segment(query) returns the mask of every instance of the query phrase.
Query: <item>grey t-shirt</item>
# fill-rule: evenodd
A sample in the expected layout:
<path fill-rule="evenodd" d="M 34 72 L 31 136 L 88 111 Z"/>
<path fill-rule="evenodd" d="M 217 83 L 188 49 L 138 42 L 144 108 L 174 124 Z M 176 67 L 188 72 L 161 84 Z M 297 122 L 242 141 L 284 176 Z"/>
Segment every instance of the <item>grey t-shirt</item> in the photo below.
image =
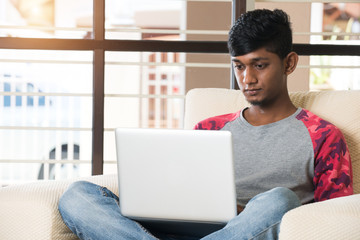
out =
<path fill-rule="evenodd" d="M 256 195 L 276 187 L 285 187 L 294 191 L 303 203 L 311 202 L 314 198 L 314 188 L 312 180 L 314 176 L 314 152 L 311 138 L 307 129 L 303 122 L 295 118 L 303 110 L 299 107 L 294 114 L 286 118 L 276 122 L 260 126 L 254 126 L 248 123 L 243 116 L 243 110 L 238 113 L 230 115 L 226 115 L 212 118 L 205 124 L 210 124 L 214 130 L 226 130 L 232 133 L 234 145 L 235 178 L 238 204 L 245 206 L 250 199 Z"/>

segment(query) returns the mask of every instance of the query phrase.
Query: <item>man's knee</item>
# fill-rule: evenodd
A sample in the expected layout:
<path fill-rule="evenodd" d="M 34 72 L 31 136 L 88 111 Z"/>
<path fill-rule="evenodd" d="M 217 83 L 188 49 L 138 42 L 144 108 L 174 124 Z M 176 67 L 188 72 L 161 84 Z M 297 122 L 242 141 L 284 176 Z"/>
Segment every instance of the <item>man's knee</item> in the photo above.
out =
<path fill-rule="evenodd" d="M 268 191 L 273 194 L 274 194 L 283 198 L 297 199 L 298 198 L 296 194 L 291 190 L 287 188 L 283 187 L 278 187 L 274 188 Z"/>
<path fill-rule="evenodd" d="M 262 193 L 254 197 L 248 204 L 249 205 L 254 205 L 258 206 L 258 204 L 265 206 L 266 206 L 268 211 L 276 211 L 285 212 L 297 207 L 301 205 L 301 203 L 299 199 L 295 193 L 289 189 L 281 187 L 277 187 Z"/>
<path fill-rule="evenodd" d="M 66 211 L 74 208 L 74 205 L 80 201 L 81 201 L 81 197 L 80 199 L 79 196 L 84 196 L 89 190 L 90 189 L 96 186 L 95 184 L 85 181 L 78 181 L 71 184 L 59 199 L 59 210 L 62 211 Z"/>
<path fill-rule="evenodd" d="M 269 198 L 275 203 L 273 204 L 277 204 L 279 207 L 284 209 L 284 211 L 288 211 L 301 205 L 301 203 L 297 195 L 291 190 L 287 188 L 281 187 L 277 187 L 267 192 L 269 194 Z"/>

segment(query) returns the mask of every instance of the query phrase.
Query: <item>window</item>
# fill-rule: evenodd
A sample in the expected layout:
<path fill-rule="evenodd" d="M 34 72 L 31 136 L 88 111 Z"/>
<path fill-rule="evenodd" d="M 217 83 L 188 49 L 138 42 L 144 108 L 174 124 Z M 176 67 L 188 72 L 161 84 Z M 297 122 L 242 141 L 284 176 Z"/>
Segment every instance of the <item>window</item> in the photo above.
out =
<path fill-rule="evenodd" d="M 4 88 L 2 92 L 3 105 L 0 109 L 0 143 L 2 147 L 0 151 L 0 173 L 2 185 L 22 181 L 40 179 L 58 179 L 77 176 L 89 176 L 91 159 L 92 99 L 92 52 L 83 51 L 16 50 L 0 49 L 0 70 L 7 72 L 0 77 L 0 85 Z"/>
<path fill-rule="evenodd" d="M 311 43 L 328 44 L 360 45 L 360 3 L 350 2 L 345 3 L 335 2 L 330 3 L 314 3 L 311 5 L 312 13 L 311 32 L 317 33 L 310 38 Z M 334 89 L 339 90 L 360 89 L 360 80 L 358 77 L 360 73 L 360 56 L 310 56 L 310 64 L 312 66 L 310 73 L 310 88 L 316 90 L 328 90 Z"/>
<path fill-rule="evenodd" d="M 0 154 L 0 185 L 39 179 L 57 179 L 95 174 L 116 172 L 114 131 L 116 127 L 182 128 L 185 95 L 188 90 L 198 87 L 237 87 L 232 78 L 226 44 L 227 34 L 233 19 L 246 9 L 245 3 L 251 8 L 252 1 L 232 0 L 157 0 L 153 1 L 141 0 L 46 0 L 42 1 L 28 0 L 0 0 L 0 114 L 7 117 L 0 120 L 0 142 L 3 150 Z M 290 4 L 290 9 L 296 9 L 301 20 L 295 20 L 296 51 L 302 56 L 296 79 L 290 81 L 291 89 L 309 90 L 310 72 L 320 69 L 325 72 L 331 65 L 324 64 L 319 67 L 315 61 L 325 61 L 321 56 L 329 56 L 334 60 L 336 55 L 344 55 L 349 60 L 337 59 L 342 64 L 336 70 L 350 66 L 357 71 L 359 54 L 357 33 L 346 33 L 352 38 L 345 41 L 345 33 L 337 33 L 336 36 L 341 36 L 340 45 L 330 42 L 329 37 L 313 42 L 313 36 L 334 34 L 314 34 L 315 30 L 310 29 L 310 23 L 303 24 L 303 19 L 312 19 L 313 4 L 306 2 L 295 6 Z M 257 7 L 268 2 L 264 0 L 252 4 Z M 288 4 L 277 2 L 276 7 L 286 7 Z M 355 41 L 353 46 L 347 43 Z"/>
<path fill-rule="evenodd" d="M 46 0 L 41 2 L 32 0 L 22 1 L 0 0 L 0 59 L 2 82 L 10 85 L 0 85 L 3 104 L 9 105 L 9 121 L 0 121 L 0 130 L 5 138 L 0 139 L 0 144 L 11 150 L 0 153 L 1 185 L 37 179 L 57 179 L 103 173 L 112 173 L 115 168 L 114 128 L 130 126 L 136 127 L 181 128 L 185 93 L 194 86 L 205 86 L 230 87 L 230 73 L 225 40 L 231 20 L 231 9 L 232 1 L 214 1 L 204 2 L 179 0 L 175 1 L 120 1 L 102 0 L 90 1 Z M 218 81 L 198 77 L 207 72 L 211 72 L 217 67 L 221 73 Z M 220 11 L 225 18 L 215 19 L 213 13 Z M 3 76 L 9 72 L 12 81 L 5 81 Z M 5 107 L 0 109 L 1 114 L 6 111 Z"/>

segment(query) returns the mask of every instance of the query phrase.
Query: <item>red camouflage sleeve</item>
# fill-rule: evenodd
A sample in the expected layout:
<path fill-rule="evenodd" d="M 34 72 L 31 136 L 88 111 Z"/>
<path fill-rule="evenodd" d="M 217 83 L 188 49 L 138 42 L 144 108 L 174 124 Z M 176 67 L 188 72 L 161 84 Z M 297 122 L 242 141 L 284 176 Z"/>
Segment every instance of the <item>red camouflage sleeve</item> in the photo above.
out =
<path fill-rule="evenodd" d="M 321 201 L 338 197 L 351 195 L 353 192 L 352 169 L 349 151 L 343 135 L 337 127 L 306 110 L 304 110 L 296 117 L 304 123 L 308 130 L 311 137 L 314 150 L 314 175 L 313 182 L 315 187 L 314 196 L 315 201 Z"/>
<path fill-rule="evenodd" d="M 201 121 L 195 125 L 194 130 L 219 130 L 223 128 L 226 124 L 227 123 L 232 121 L 239 117 L 241 113 L 241 111 L 239 111 L 239 112 L 227 114 L 222 115 L 209 118 Z"/>

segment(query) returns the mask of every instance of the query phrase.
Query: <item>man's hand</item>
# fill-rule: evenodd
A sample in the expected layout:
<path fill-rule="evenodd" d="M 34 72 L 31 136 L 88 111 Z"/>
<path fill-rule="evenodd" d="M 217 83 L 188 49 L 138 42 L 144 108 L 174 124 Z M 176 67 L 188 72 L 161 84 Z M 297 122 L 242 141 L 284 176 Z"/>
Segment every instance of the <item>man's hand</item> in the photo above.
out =
<path fill-rule="evenodd" d="M 242 206 L 238 205 L 237 206 L 237 214 L 238 214 L 242 212 L 244 208 Z"/>

